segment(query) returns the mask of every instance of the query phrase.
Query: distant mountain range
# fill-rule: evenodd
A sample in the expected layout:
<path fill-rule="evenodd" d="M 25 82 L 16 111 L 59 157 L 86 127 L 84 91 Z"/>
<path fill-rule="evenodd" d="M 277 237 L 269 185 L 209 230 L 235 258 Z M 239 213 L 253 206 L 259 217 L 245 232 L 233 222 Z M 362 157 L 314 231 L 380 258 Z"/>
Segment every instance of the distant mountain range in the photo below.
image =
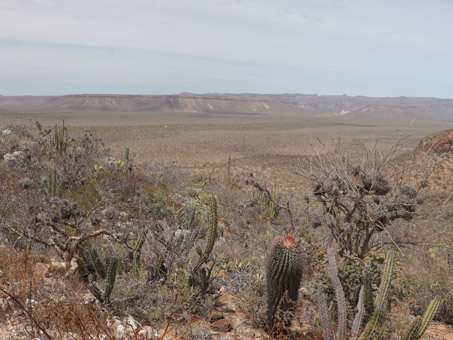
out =
<path fill-rule="evenodd" d="M 124 95 L 84 94 L 57 96 L 0 96 L 0 112 L 21 112 L 25 111 L 34 112 L 75 111 L 96 111 L 153 112 L 174 113 L 183 112 L 206 113 L 241 114 L 292 115 L 300 117 L 347 121 L 365 121 L 384 120 L 401 121 L 415 118 L 419 121 L 442 121 L 453 122 L 453 99 L 445 99 L 422 97 L 396 97 L 330 96 L 295 94 L 199 94 L 183 93 L 175 95 Z"/>

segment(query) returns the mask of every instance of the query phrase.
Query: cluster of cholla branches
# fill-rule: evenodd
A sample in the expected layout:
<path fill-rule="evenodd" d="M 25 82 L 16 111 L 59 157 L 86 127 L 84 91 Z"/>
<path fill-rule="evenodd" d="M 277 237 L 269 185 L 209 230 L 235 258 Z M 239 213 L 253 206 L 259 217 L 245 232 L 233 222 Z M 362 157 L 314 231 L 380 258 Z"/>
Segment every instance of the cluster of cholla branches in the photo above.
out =
<path fill-rule="evenodd" d="M 423 196 L 422 189 L 428 185 L 428 179 L 433 170 L 426 169 L 425 178 L 418 183 L 411 183 L 411 179 L 400 171 L 390 171 L 389 161 L 397 149 L 392 149 L 388 156 L 376 157 L 370 157 L 362 163 L 351 162 L 348 157 L 334 154 L 323 156 L 319 155 L 310 159 L 303 176 L 311 181 L 314 200 L 310 201 L 308 196 L 310 222 L 313 227 L 325 226 L 330 230 L 330 234 L 338 245 L 342 254 L 357 256 L 362 259 L 370 249 L 378 246 L 376 235 L 385 234 L 391 243 L 399 243 L 393 239 L 388 227 L 397 219 L 409 220 L 413 218 L 418 206 L 423 203 Z"/>

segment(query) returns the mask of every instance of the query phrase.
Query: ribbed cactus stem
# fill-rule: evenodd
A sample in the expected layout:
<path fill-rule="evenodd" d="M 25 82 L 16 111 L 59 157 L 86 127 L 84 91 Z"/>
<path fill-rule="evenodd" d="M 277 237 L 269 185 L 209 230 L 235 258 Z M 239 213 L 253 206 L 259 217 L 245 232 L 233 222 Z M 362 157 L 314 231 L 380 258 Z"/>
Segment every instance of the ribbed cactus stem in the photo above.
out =
<path fill-rule="evenodd" d="M 385 259 L 383 272 L 379 289 L 376 298 L 375 304 L 375 308 L 384 309 L 387 299 L 388 292 L 394 267 L 395 260 L 395 256 L 393 252 L 388 252 Z"/>
<path fill-rule="evenodd" d="M 402 340 L 417 340 L 421 338 L 425 332 L 435 315 L 442 301 L 438 298 L 434 298 L 430 303 L 421 320 L 417 319 L 413 322 Z"/>
<path fill-rule="evenodd" d="M 140 235 L 136 242 L 134 249 L 133 257 L 134 271 L 136 273 L 138 273 L 140 266 L 140 261 L 141 253 L 145 240 L 145 235 L 141 234 L 143 235 Z"/>
<path fill-rule="evenodd" d="M 421 320 L 419 319 L 417 319 L 413 321 L 410 327 L 406 333 L 403 339 L 404 340 L 417 340 L 418 338 L 418 333 L 421 326 Z"/>
<path fill-rule="evenodd" d="M 337 304 L 338 323 L 337 334 L 337 338 L 341 339 L 345 338 L 346 334 L 347 320 L 347 314 L 346 301 L 342 284 L 338 276 L 338 269 L 335 257 L 335 252 L 333 248 L 328 248 L 328 266 L 329 274 L 335 289 L 335 293 Z"/>
<path fill-rule="evenodd" d="M 108 299 L 111 294 L 112 293 L 116 277 L 117 270 L 118 264 L 118 259 L 116 258 L 112 258 L 109 265 L 107 273 L 107 283 L 104 294 L 104 299 Z"/>
<path fill-rule="evenodd" d="M 421 325 L 418 331 L 418 339 L 422 336 L 428 327 L 435 315 L 439 307 L 441 302 L 439 298 L 434 298 L 430 303 L 426 311 L 425 312 L 421 322 Z"/>
<path fill-rule="evenodd" d="M 207 262 L 210 255 L 213 249 L 216 240 L 217 234 L 217 204 L 216 200 L 213 195 L 210 200 L 209 214 L 209 218 L 208 239 L 207 244 L 205 250 L 197 262 L 194 268 L 194 271 L 197 271 L 203 264 Z"/>
<path fill-rule="evenodd" d="M 364 335 L 359 339 L 368 339 L 372 338 L 375 334 L 381 322 L 387 299 L 388 292 L 390 284 L 394 266 L 395 256 L 393 252 L 388 252 L 386 256 L 384 264 L 384 269 L 382 274 L 380 286 L 377 294 L 374 306 L 374 311 L 372 316 L 365 329 Z"/>
<path fill-rule="evenodd" d="M 125 147 L 125 163 L 129 163 L 129 147 Z"/>
<path fill-rule="evenodd" d="M 96 271 L 101 278 L 104 279 L 106 278 L 106 273 L 105 268 L 97 253 L 95 249 L 91 249 L 90 253 L 91 259 L 96 270 Z"/>
<path fill-rule="evenodd" d="M 103 299 L 102 293 L 95 283 L 93 282 L 89 283 L 89 287 L 88 285 L 90 291 L 99 301 L 104 302 L 104 297 Z"/>
<path fill-rule="evenodd" d="M 372 289 L 372 270 L 370 266 L 366 265 L 364 269 L 363 281 L 364 295 L 364 304 L 365 310 L 368 315 L 372 315 L 374 310 L 374 301 Z"/>
<path fill-rule="evenodd" d="M 280 318 L 279 311 L 294 311 L 296 306 L 301 279 L 303 271 L 303 251 L 301 243 L 292 236 L 288 234 L 282 240 L 274 241 L 268 251 L 267 258 L 266 273 L 268 300 L 268 327 L 271 332 L 275 331 L 276 323 Z M 277 326 L 288 326 L 288 321 L 283 325 Z"/>
<path fill-rule="evenodd" d="M 359 298 L 357 306 L 357 312 L 354 319 L 351 329 L 351 335 L 355 338 L 358 334 L 360 330 L 364 316 L 366 313 L 365 302 L 364 304 L 365 296 L 365 288 L 366 287 L 362 286 L 359 294 Z"/>
<path fill-rule="evenodd" d="M 51 191 L 52 190 L 51 194 L 54 196 L 56 196 L 57 192 L 57 171 L 55 167 L 53 170 L 52 182 L 51 183 L 52 187 Z"/>
<path fill-rule="evenodd" d="M 334 335 L 331 326 L 328 309 L 326 297 L 324 293 L 323 292 L 323 287 L 321 283 L 320 285 L 319 283 L 317 292 L 318 298 L 318 309 L 321 326 L 323 339 L 328 340 L 334 340 Z"/>

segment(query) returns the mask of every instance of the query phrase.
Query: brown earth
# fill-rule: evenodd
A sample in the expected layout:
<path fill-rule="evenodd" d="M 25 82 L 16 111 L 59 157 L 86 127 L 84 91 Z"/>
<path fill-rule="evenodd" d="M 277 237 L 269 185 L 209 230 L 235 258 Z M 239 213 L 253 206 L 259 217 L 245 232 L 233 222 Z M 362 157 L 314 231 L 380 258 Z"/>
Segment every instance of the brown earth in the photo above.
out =
<path fill-rule="evenodd" d="M 422 139 L 419 143 L 420 148 L 426 151 L 430 151 L 442 154 L 442 153 L 446 153 L 453 152 L 453 129 L 447 130 L 435 133 L 428 136 Z"/>

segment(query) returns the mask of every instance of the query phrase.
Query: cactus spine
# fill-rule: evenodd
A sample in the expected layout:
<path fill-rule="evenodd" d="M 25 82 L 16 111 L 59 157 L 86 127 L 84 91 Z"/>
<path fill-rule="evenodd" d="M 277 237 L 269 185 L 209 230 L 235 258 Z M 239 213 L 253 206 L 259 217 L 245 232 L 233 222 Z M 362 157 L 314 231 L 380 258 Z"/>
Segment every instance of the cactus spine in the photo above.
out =
<path fill-rule="evenodd" d="M 281 320 L 281 312 L 294 311 L 298 296 L 298 291 L 300 286 L 303 269 L 303 251 L 301 243 L 292 236 L 288 234 L 281 240 L 274 242 L 268 250 L 267 258 L 266 273 L 268 300 L 268 315 L 267 326 L 270 332 L 279 331 L 275 326 L 289 326 L 289 320 L 285 317 L 285 325 L 280 325 L 279 320 Z"/>
<path fill-rule="evenodd" d="M 200 255 L 198 248 L 197 251 L 200 257 L 194 267 L 194 272 L 198 271 L 203 264 L 207 262 L 210 255 L 213 249 L 216 240 L 217 234 L 217 204 L 216 200 L 213 195 L 210 199 L 209 214 L 209 218 L 208 239 L 207 244 L 204 252 Z"/>

